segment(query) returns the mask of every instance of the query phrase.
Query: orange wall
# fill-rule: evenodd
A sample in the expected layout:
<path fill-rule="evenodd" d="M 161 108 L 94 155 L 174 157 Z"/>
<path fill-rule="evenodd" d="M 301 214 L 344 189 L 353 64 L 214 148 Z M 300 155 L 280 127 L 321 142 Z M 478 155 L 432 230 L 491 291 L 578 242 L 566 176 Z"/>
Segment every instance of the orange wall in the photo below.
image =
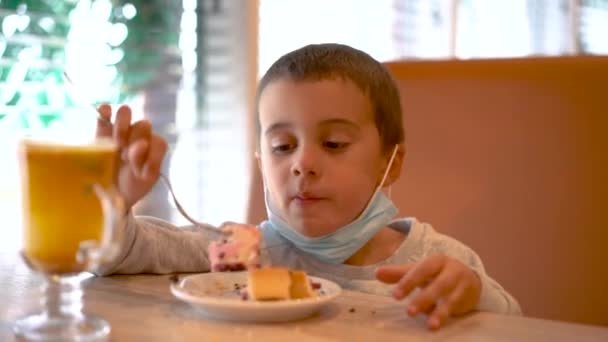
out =
<path fill-rule="evenodd" d="M 488 271 L 519 300 L 525 314 L 538 317 L 608 325 L 608 109 L 608 57 L 559 58 L 418 62 L 396 62 L 388 65 L 400 86 L 407 139 L 408 153 L 401 181 L 393 189 L 393 196 L 404 215 L 432 223 L 436 229 L 461 240 L 479 253 Z"/>

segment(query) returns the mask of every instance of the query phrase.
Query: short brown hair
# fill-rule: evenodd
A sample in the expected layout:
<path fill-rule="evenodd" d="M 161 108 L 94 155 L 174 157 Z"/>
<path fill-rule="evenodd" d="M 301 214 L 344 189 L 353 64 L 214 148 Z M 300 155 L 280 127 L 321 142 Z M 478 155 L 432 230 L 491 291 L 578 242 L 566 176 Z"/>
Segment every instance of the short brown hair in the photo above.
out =
<path fill-rule="evenodd" d="M 395 82 L 383 65 L 364 52 L 348 46 L 339 44 L 315 44 L 305 46 L 284 55 L 274 62 L 259 82 L 257 90 L 256 107 L 256 122 L 258 133 L 260 132 L 259 111 L 259 100 L 263 91 L 271 82 L 281 79 L 287 79 L 295 81 L 322 80 L 336 78 L 350 79 L 365 94 L 369 97 L 374 113 L 374 120 L 377 127 L 384 151 L 392 150 L 393 146 L 404 141 L 405 137 L 399 94 Z"/>

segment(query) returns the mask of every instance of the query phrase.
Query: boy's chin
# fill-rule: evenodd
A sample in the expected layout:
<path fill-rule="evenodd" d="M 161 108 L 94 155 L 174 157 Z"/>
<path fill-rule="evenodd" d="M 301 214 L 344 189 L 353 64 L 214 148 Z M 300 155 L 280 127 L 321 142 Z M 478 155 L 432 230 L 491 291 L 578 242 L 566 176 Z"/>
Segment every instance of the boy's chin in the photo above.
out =
<path fill-rule="evenodd" d="M 293 222 L 289 225 L 300 234 L 307 237 L 311 238 L 315 238 L 324 236 L 332 233 L 337 229 L 329 225 L 326 220 L 308 219 L 298 219 Z"/>

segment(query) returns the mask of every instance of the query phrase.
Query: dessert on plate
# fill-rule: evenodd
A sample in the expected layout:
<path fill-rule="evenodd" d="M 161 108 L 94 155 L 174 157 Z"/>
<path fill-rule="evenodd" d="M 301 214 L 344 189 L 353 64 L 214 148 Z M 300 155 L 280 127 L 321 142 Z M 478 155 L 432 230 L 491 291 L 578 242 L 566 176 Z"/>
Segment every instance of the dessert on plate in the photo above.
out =
<path fill-rule="evenodd" d="M 248 271 L 247 284 L 247 298 L 254 300 L 278 300 L 299 299 L 315 297 L 316 294 L 310 281 L 305 271 L 290 270 L 286 268 L 278 267 L 267 267 L 259 269 L 252 269 Z"/>
<path fill-rule="evenodd" d="M 306 272 L 282 267 L 267 267 L 261 268 L 260 261 L 261 230 L 253 225 L 229 223 L 224 225 L 222 229 L 228 233 L 224 239 L 211 242 L 208 248 L 208 255 L 211 265 L 211 272 L 224 272 L 247 271 L 247 284 L 241 288 L 240 284 L 237 289 L 244 299 L 264 301 L 271 300 L 283 300 L 309 298 L 317 296 L 315 290 L 317 285 L 311 282 Z"/>

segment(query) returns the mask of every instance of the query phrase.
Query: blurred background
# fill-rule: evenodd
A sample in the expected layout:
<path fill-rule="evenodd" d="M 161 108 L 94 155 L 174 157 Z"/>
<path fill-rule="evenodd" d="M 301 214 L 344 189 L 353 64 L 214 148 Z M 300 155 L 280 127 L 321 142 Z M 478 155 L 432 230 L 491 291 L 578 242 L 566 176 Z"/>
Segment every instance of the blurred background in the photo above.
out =
<path fill-rule="evenodd" d="M 253 103 L 256 82 L 275 59 L 287 52 L 310 43 L 339 42 L 364 50 L 380 61 L 407 59 L 526 57 L 536 55 L 608 54 L 608 0 L 64 0 L 40 0 L 34 1 L 0 0 L 0 215 L 2 219 L 0 251 L 17 249 L 20 236 L 20 198 L 15 145 L 18 137 L 53 135 L 92 136 L 95 125 L 95 114 L 90 104 L 106 103 L 131 105 L 136 119 L 150 119 L 155 130 L 166 138 L 171 147 L 162 169 L 170 178 L 179 199 L 190 214 L 212 224 L 245 219 L 255 140 L 251 132 Z M 135 208 L 137 214 L 157 216 L 182 225 L 185 221 L 176 211 L 165 189 L 159 185 Z M 76 87 L 68 86 L 61 76 L 65 70 L 73 80 Z"/>

